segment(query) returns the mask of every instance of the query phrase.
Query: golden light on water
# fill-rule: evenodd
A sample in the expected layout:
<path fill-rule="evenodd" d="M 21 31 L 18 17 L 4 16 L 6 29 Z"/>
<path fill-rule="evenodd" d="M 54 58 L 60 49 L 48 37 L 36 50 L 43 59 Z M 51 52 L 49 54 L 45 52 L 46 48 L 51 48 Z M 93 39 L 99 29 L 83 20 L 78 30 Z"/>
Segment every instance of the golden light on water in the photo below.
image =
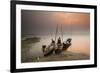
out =
<path fill-rule="evenodd" d="M 90 39 L 88 34 L 87 36 L 85 35 L 81 36 L 83 35 L 79 35 L 77 36 L 72 36 L 72 45 L 70 49 L 68 50 L 72 51 L 85 54 L 90 55 L 90 40 L 88 39 Z"/>

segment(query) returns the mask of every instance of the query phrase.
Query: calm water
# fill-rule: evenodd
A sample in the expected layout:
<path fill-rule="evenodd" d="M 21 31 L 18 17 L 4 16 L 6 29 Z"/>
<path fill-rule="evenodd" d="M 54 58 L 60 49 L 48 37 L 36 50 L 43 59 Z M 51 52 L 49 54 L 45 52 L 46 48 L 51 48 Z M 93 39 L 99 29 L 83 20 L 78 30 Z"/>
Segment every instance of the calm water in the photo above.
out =
<path fill-rule="evenodd" d="M 89 35 L 75 35 L 67 36 L 69 35 L 64 35 L 63 38 L 64 42 L 67 38 L 71 37 L 69 38 L 72 38 L 72 43 L 71 48 L 70 46 L 68 50 L 73 52 L 85 54 L 89 56 L 90 54 L 90 40 Z M 41 47 L 42 49 L 42 45 L 49 45 L 51 42 L 51 37 L 49 36 L 37 36 L 41 38 L 40 42 L 38 42 L 35 44 L 31 44 L 29 48 L 28 46 L 29 51 L 27 51 L 28 56 L 33 57 L 43 56 L 43 53 Z M 54 37 L 53 35 L 52 37 Z"/>

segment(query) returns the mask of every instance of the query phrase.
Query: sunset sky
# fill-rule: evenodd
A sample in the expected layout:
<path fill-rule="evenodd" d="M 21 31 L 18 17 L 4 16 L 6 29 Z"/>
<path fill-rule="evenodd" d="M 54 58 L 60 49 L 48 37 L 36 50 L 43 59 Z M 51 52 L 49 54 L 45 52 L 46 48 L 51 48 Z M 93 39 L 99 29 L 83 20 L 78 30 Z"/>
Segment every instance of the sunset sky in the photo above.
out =
<path fill-rule="evenodd" d="M 61 23 L 62 25 L 63 31 L 67 33 L 67 32 L 71 32 L 75 33 L 73 32 L 78 32 L 82 33 L 89 32 L 90 28 L 90 14 L 88 13 L 84 13 L 68 12 L 58 12 L 46 11 L 42 11 L 26 10 L 22 10 L 21 13 L 21 26 L 22 34 L 41 34 L 41 33 L 45 34 L 49 32 L 55 32 L 55 29 L 58 23 L 59 29 L 60 30 Z"/>

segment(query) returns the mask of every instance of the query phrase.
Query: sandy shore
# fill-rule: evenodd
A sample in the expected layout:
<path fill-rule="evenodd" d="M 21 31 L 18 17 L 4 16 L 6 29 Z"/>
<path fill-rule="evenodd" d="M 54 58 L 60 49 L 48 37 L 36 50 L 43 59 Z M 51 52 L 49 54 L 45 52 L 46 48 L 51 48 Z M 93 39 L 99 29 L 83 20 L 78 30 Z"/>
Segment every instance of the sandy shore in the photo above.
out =
<path fill-rule="evenodd" d="M 88 60 L 89 58 L 89 56 L 84 54 L 71 52 L 69 51 L 65 51 L 67 52 L 63 52 L 62 54 L 57 55 L 53 54 L 53 55 L 46 57 L 39 57 L 31 59 L 32 60 L 28 62 L 42 62 L 55 61 L 66 61 L 79 60 Z"/>

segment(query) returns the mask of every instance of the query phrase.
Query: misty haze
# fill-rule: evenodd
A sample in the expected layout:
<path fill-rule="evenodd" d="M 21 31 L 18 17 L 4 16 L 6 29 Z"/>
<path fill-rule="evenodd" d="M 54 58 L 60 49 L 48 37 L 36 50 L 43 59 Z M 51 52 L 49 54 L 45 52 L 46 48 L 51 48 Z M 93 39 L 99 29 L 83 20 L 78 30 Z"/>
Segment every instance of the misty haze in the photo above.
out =
<path fill-rule="evenodd" d="M 90 58 L 90 14 L 88 13 L 83 13 L 69 12 L 65 12 L 45 11 L 27 10 L 21 10 L 21 61 L 22 63 L 29 62 L 40 62 L 55 61 L 80 60 L 86 60 Z M 63 47 L 63 43 L 66 43 L 66 41 L 69 37 L 72 40 L 67 42 L 72 44 L 66 49 L 67 50 L 62 51 L 62 48 L 60 50 L 57 50 L 57 55 L 55 52 L 51 47 L 45 56 L 45 51 L 44 53 L 43 48 L 45 49 L 49 49 L 47 47 L 52 43 L 52 39 L 55 43 L 56 47 L 52 47 L 55 49 L 55 48 L 58 49 L 57 46 L 58 48 L 57 43 L 60 36 L 61 46 L 61 47 Z M 48 52 L 51 51 L 50 53 Z M 44 44 L 44 48 L 43 46 Z"/>

